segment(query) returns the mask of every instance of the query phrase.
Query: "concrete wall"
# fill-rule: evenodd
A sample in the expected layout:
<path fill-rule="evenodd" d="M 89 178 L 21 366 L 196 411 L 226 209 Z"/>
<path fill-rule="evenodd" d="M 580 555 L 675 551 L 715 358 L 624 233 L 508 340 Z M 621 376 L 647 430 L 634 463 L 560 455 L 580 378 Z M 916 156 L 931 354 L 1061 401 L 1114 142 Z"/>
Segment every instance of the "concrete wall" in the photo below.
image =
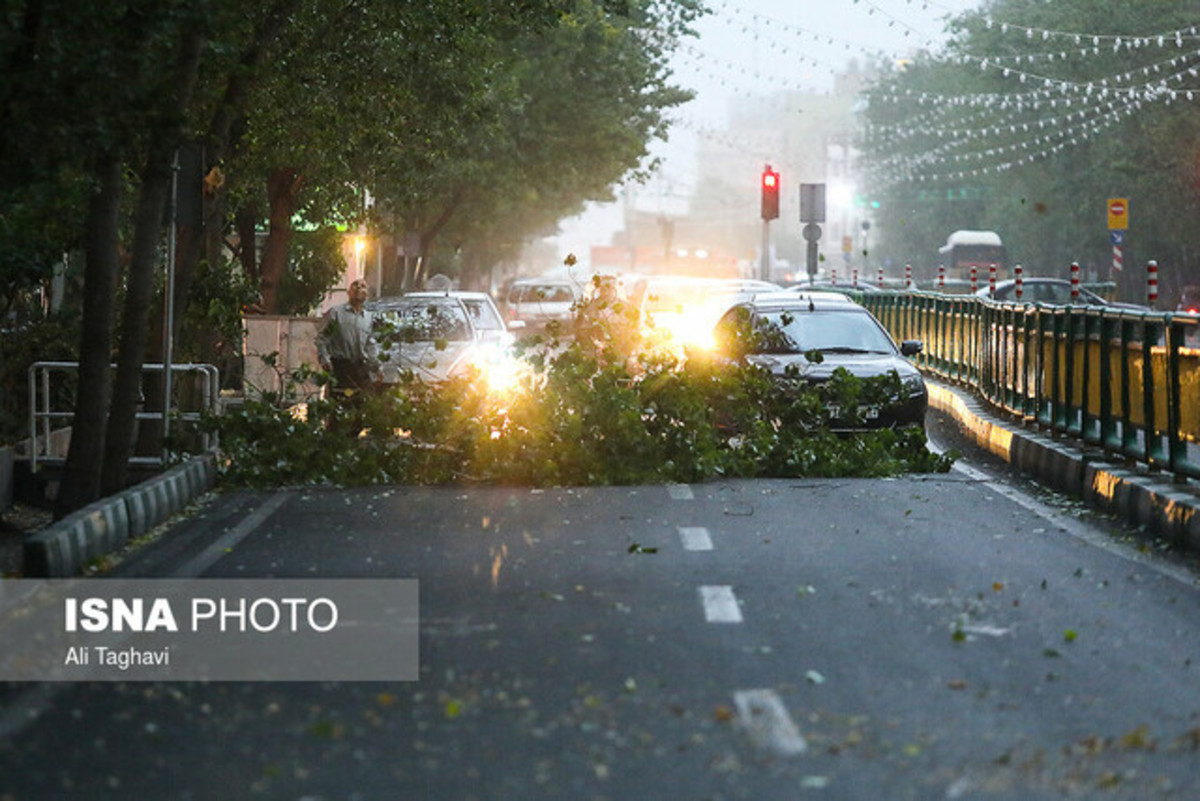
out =
<path fill-rule="evenodd" d="M 245 332 L 244 345 L 244 368 L 245 396 L 254 397 L 264 392 L 282 392 L 283 379 L 304 364 L 318 370 L 316 336 L 322 317 L 294 317 L 274 315 L 248 315 L 243 318 Z M 320 390 L 312 381 L 298 387 L 292 399 L 299 400 L 317 395 Z M 267 364 L 262 357 L 276 354 L 274 366 Z"/>

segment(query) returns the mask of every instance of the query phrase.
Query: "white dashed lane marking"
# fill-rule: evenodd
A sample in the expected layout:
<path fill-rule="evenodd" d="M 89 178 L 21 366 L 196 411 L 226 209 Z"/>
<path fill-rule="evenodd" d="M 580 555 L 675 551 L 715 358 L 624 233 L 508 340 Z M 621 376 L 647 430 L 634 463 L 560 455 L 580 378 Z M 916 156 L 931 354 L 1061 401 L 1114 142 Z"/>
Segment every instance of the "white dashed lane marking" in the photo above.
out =
<path fill-rule="evenodd" d="M 756 746 L 782 756 L 792 756 L 803 754 L 807 749 L 807 745 L 778 695 L 770 689 L 754 689 L 734 692 L 734 699 L 738 715 L 737 722 L 747 733 Z"/>
<path fill-rule="evenodd" d="M 700 586 L 699 590 L 706 620 L 711 623 L 741 623 L 743 619 L 738 601 L 730 586 Z"/>
<path fill-rule="evenodd" d="M 684 549 L 690 551 L 709 551 L 713 550 L 713 544 L 707 528 L 701 527 L 679 527 L 678 532 Z"/>
<path fill-rule="evenodd" d="M 694 500 L 694 495 L 689 485 L 681 484 L 672 484 L 667 487 L 670 498 L 674 500 Z"/>

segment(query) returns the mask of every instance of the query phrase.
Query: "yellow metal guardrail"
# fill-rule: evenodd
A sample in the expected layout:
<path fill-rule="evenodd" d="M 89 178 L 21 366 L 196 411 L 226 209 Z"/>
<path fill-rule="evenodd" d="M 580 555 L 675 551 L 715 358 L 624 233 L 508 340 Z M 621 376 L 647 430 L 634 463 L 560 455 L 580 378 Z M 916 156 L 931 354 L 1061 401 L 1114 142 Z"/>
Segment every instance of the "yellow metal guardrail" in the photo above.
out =
<path fill-rule="evenodd" d="M 990 403 L 1040 428 L 1079 440 L 1114 455 L 1174 473 L 1181 478 L 1200 478 L 1200 316 L 1088 306 L 1001 303 L 974 297 L 922 292 L 881 292 L 863 294 L 862 301 L 898 339 L 920 339 L 926 344 L 917 364 L 938 377 L 973 388 Z"/>

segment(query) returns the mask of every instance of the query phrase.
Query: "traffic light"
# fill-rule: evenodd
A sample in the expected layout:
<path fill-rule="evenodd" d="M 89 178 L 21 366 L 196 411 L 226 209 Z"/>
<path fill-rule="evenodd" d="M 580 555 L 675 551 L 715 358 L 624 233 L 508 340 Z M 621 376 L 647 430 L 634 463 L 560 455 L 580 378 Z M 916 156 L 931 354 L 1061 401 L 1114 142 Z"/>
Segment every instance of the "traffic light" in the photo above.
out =
<path fill-rule="evenodd" d="M 763 220 L 771 220 L 779 217 L 780 177 L 778 172 L 773 171 L 770 165 L 766 165 L 762 174 L 762 184 L 761 215 Z"/>

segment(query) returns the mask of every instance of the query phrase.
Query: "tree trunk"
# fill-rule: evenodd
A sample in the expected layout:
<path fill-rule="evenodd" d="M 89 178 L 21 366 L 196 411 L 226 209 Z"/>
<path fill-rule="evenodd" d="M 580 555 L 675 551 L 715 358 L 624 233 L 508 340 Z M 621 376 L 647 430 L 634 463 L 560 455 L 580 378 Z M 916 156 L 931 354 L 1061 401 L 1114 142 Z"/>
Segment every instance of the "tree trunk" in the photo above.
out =
<path fill-rule="evenodd" d="M 262 294 L 262 305 L 265 313 L 278 314 L 278 290 L 286 265 L 286 255 L 292 232 L 292 218 L 296 210 L 299 191 L 303 183 L 303 176 L 288 168 L 282 168 L 274 171 L 268 178 L 269 230 L 261 260 Z"/>
<path fill-rule="evenodd" d="M 142 371 L 147 345 L 147 326 L 154 285 L 158 246 L 161 240 L 163 212 L 170 192 L 174 155 L 182 142 L 182 121 L 194 88 L 205 38 L 202 26 L 187 26 L 182 35 L 170 94 L 161 109 L 161 127 L 151 145 L 141 177 L 140 196 L 136 212 L 130 274 L 127 286 L 116 377 L 105 439 L 102 492 L 110 495 L 125 488 L 128 476 L 128 463 L 133 451 L 136 415 L 142 400 Z"/>
<path fill-rule="evenodd" d="M 60 517 L 99 498 L 100 494 L 106 418 L 110 400 L 110 366 L 116 286 L 119 275 L 119 223 L 123 183 L 122 162 L 114 151 L 103 156 L 97 169 L 98 189 L 90 200 L 86 223 L 85 262 L 81 342 L 79 350 L 79 384 L 69 450 L 55 505 L 55 516 Z"/>
<path fill-rule="evenodd" d="M 259 278 L 259 268 L 256 241 L 256 231 L 259 214 L 256 204 L 247 203 L 238 209 L 235 215 L 235 226 L 238 236 L 239 247 L 238 256 L 244 275 L 250 278 Z"/>
<path fill-rule="evenodd" d="M 128 461 L 133 449 L 136 415 L 142 400 L 142 367 L 147 341 L 147 328 L 150 304 L 154 294 L 154 276 L 157 247 L 162 234 L 161 221 L 170 183 L 170 164 L 158 153 L 141 177 L 141 192 L 137 209 L 130 272 L 127 283 L 119 346 L 117 370 L 112 390 L 112 398 L 105 438 L 102 494 L 112 494 L 125 488 L 128 474 Z"/>

